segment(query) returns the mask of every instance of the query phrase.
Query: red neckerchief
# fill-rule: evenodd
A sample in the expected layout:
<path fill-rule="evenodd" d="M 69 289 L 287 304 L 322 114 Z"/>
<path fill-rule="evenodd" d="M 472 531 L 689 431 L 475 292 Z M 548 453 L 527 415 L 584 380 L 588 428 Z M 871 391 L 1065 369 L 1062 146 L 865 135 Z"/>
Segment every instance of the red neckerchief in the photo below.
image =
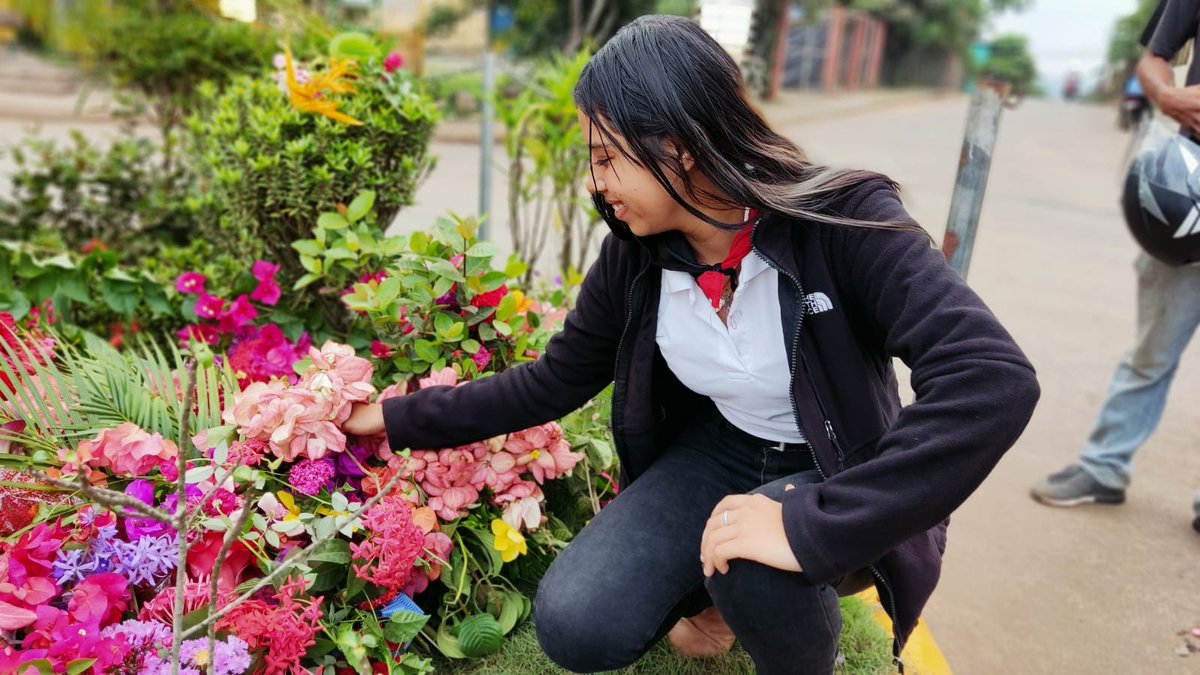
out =
<path fill-rule="evenodd" d="M 744 227 L 735 237 L 726 258 L 714 269 L 701 273 L 696 280 L 704 295 L 711 301 L 714 310 L 721 311 L 721 297 L 726 284 L 736 277 L 741 263 L 751 250 L 751 237 L 754 222 L 758 216 L 758 211 L 750 209 L 747 219 L 751 224 Z"/>

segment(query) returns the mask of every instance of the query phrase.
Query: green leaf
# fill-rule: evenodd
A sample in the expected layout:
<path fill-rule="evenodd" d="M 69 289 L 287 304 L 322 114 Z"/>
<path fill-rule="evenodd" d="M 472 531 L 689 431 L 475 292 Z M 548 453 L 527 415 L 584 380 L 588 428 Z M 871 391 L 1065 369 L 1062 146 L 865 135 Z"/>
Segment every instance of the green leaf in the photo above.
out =
<path fill-rule="evenodd" d="M 501 335 L 508 336 L 512 334 L 513 330 L 508 324 L 502 321 L 494 321 L 491 325 L 494 327 L 495 331 Z"/>
<path fill-rule="evenodd" d="M 450 328 L 443 333 L 439 331 L 439 337 L 446 341 L 457 341 L 464 335 L 465 329 L 465 324 L 461 322 L 455 322 Z"/>
<path fill-rule="evenodd" d="M 495 256 L 499 253 L 499 247 L 491 242 L 484 241 L 476 244 L 469 249 L 466 253 L 467 257 L 488 258 Z"/>
<path fill-rule="evenodd" d="M 613 450 L 611 446 L 607 441 L 597 438 L 591 438 L 586 450 L 589 458 L 596 469 L 604 470 L 610 468 L 613 463 Z"/>
<path fill-rule="evenodd" d="M 334 212 L 328 212 L 320 214 L 317 223 L 318 227 L 329 230 L 336 230 L 348 227 L 350 223 L 347 219 L 338 213 Z"/>
<path fill-rule="evenodd" d="M 185 482 L 188 484 L 194 484 L 199 483 L 211 477 L 214 472 L 213 466 L 205 466 L 203 467 L 196 467 L 185 472 Z"/>
<path fill-rule="evenodd" d="M 504 634 L 508 634 L 527 613 L 530 601 L 523 595 L 514 591 L 503 591 L 503 601 L 498 622 Z"/>
<path fill-rule="evenodd" d="M 333 563 L 341 565 L 348 564 L 351 559 L 349 547 L 348 543 L 344 540 L 338 539 L 332 539 L 321 545 L 308 559 L 313 562 L 322 562 Z"/>
<path fill-rule="evenodd" d="M 358 258 L 357 254 L 347 248 L 341 247 L 336 247 L 330 249 L 325 252 L 324 257 L 327 262 L 332 262 L 338 260 L 353 260 Z"/>
<path fill-rule="evenodd" d="M 482 346 L 478 341 L 469 338 L 462 341 L 460 346 L 465 353 L 474 354 L 478 352 Z"/>
<path fill-rule="evenodd" d="M 292 288 L 293 292 L 299 290 L 308 286 L 320 279 L 319 275 L 311 273 L 306 273 L 295 282 Z"/>
<path fill-rule="evenodd" d="M 393 276 L 389 276 L 380 283 L 376 298 L 377 303 L 381 307 L 388 305 L 398 297 L 402 289 L 402 281 L 397 277 Z"/>
<path fill-rule="evenodd" d="M 410 236 L 409 243 L 409 249 L 414 253 L 421 255 L 425 254 L 430 244 L 430 239 L 428 235 L 423 232 L 415 232 Z"/>
<path fill-rule="evenodd" d="M 361 219 L 370 212 L 374 205 L 376 198 L 376 192 L 369 190 L 364 190 L 355 197 L 347 208 L 346 216 L 351 222 L 355 222 Z"/>
<path fill-rule="evenodd" d="M 47 659 L 38 659 L 25 662 L 20 665 L 26 668 L 34 667 L 39 675 L 55 675 L 54 665 Z M 465 658 L 465 654 L 464 656 L 459 658 Z"/>
<path fill-rule="evenodd" d="M 101 293 L 106 303 L 111 309 L 119 314 L 126 315 L 132 314 L 139 304 L 140 299 L 138 291 L 140 287 L 135 283 L 106 279 L 102 279 L 101 284 Z"/>
<path fill-rule="evenodd" d="M 426 340 L 418 340 L 414 341 L 413 346 L 415 354 L 422 360 L 428 362 L 436 361 L 441 355 L 441 350 L 434 344 Z"/>
<path fill-rule="evenodd" d="M 439 651 L 448 658 L 457 659 L 462 659 L 467 658 L 460 645 L 458 639 L 449 632 L 448 622 L 443 621 L 437 632 L 436 639 L 436 645 Z"/>
<path fill-rule="evenodd" d="M 436 260 L 430 267 L 430 272 L 438 276 L 460 282 L 465 280 L 460 272 L 453 264 L 446 260 Z"/>
<path fill-rule="evenodd" d="M 500 321 L 507 322 L 516 312 L 517 308 L 517 304 L 515 296 L 511 292 L 502 298 L 496 309 L 496 319 Z"/>
<path fill-rule="evenodd" d="M 298 240 L 291 243 L 292 248 L 302 255 L 313 257 L 320 256 L 324 248 L 314 240 Z"/>
<path fill-rule="evenodd" d="M 504 269 L 504 274 L 509 278 L 516 278 L 520 277 L 526 273 L 528 269 L 528 265 L 517 258 L 515 255 L 510 256 Z"/>
<path fill-rule="evenodd" d="M 421 630 L 429 620 L 429 616 L 412 612 L 402 611 L 396 611 L 383 627 L 383 638 L 389 642 L 402 645 L 410 642 Z"/>
<path fill-rule="evenodd" d="M 67 675 L 79 675 L 91 669 L 92 665 L 98 660 L 95 658 L 85 658 L 83 659 L 76 659 L 67 663 L 66 668 Z"/>

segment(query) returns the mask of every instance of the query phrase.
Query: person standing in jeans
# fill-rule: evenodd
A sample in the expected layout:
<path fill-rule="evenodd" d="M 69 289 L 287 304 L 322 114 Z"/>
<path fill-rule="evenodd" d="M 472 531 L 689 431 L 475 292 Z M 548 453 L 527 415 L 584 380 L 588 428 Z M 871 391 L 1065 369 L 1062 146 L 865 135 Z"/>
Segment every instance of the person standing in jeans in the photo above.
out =
<path fill-rule="evenodd" d="M 1132 475 L 1134 455 L 1156 429 L 1182 354 L 1200 325 L 1200 265 L 1170 266 L 1143 253 L 1138 256 L 1136 267 L 1138 280 L 1137 343 L 1118 366 L 1096 424 L 1079 457 L 1079 462 L 1041 480 L 1030 491 L 1035 500 L 1050 506 L 1069 507 L 1092 503 L 1113 505 L 1122 504 Z M 1200 60 L 1193 58 L 1184 87 L 1176 87 L 1170 60 L 1200 32 L 1200 0 L 1161 0 L 1140 40 L 1146 48 L 1136 70 L 1146 96 L 1165 114 L 1181 124 L 1181 132 L 1194 139 L 1200 132 Z M 1193 528 L 1200 533 L 1200 489 L 1193 498 Z"/>
<path fill-rule="evenodd" d="M 716 655 L 740 641 L 762 675 L 833 672 L 841 624 L 837 594 L 873 582 L 894 624 L 893 652 L 897 657 L 938 581 L 949 515 L 977 488 L 1024 430 L 1039 395 L 1034 369 L 986 305 L 950 267 L 902 206 L 894 183 L 877 173 L 828 169 L 809 163 L 796 145 L 772 130 L 749 102 L 737 65 L 726 51 L 694 22 L 678 17 L 644 16 L 622 28 L 587 64 L 574 91 L 582 135 L 592 158 L 587 187 L 611 231 L 581 286 L 577 303 L 539 360 L 455 387 L 431 387 L 376 405 L 361 405 L 344 425 L 352 434 L 386 431 L 391 449 L 451 447 L 559 419 L 612 384 L 612 432 L 621 462 L 622 490 L 570 542 L 541 579 L 532 611 L 541 648 L 559 666 L 582 673 L 628 667 L 664 637 L 688 656 Z M 916 401 L 901 409 L 891 358 L 901 358 L 911 369 Z"/>

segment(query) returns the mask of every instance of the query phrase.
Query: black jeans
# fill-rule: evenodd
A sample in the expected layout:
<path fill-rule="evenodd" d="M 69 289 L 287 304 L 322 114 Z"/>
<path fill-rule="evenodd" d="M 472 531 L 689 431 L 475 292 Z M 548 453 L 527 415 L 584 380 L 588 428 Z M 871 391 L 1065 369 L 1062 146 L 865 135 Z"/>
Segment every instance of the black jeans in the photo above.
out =
<path fill-rule="evenodd" d="M 681 617 L 693 616 L 714 603 L 762 675 L 833 672 L 841 623 L 837 594 L 831 586 L 813 586 L 801 576 L 744 560 L 731 561 L 729 572 L 705 579 L 700 558 L 701 534 L 717 502 L 733 493 L 762 493 L 779 501 L 786 485 L 820 481 L 807 446 L 781 453 L 730 425 L 714 411 L 714 417 L 693 427 L 587 525 L 549 568 L 539 587 L 533 607 L 540 647 L 557 664 L 576 673 L 615 670 L 632 664 L 660 640 Z"/>

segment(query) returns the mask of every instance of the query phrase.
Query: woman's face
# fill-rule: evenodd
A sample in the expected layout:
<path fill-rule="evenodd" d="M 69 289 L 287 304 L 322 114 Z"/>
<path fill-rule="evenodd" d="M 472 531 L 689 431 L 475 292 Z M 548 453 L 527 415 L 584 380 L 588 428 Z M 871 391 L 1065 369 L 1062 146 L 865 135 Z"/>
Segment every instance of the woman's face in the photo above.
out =
<path fill-rule="evenodd" d="M 589 193 L 602 195 L 614 211 L 616 218 L 625 222 L 636 236 L 644 237 L 679 228 L 680 224 L 689 220 L 687 212 L 670 195 L 650 172 L 627 158 L 622 147 L 613 147 L 612 140 L 624 147 L 624 139 L 618 136 L 607 140 L 597 127 L 593 127 L 591 120 L 580 110 L 579 115 L 583 139 L 590 144 L 591 170 L 587 185 Z M 681 180 L 667 169 L 667 174 L 676 193 L 683 194 L 684 188 Z M 691 160 L 684 156 L 685 169 L 690 168 Z"/>

